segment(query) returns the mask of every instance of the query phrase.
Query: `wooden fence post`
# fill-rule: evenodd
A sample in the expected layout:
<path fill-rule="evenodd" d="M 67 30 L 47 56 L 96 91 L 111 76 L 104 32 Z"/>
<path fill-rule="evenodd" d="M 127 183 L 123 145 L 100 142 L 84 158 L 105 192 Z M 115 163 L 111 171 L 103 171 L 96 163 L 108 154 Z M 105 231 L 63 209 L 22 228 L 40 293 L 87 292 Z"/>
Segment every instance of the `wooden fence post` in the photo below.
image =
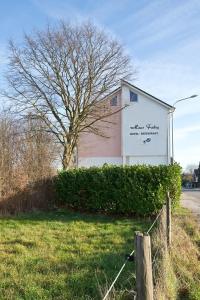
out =
<path fill-rule="evenodd" d="M 151 243 L 150 236 L 147 234 L 143 234 L 139 232 L 137 232 L 135 238 L 135 249 L 136 271 L 136 289 L 137 295 L 136 299 L 139 300 L 153 300 L 153 282 L 152 269 L 151 248 Z"/>
<path fill-rule="evenodd" d="M 170 192 L 167 192 L 166 203 L 166 223 L 167 239 L 167 245 L 169 249 L 171 245 L 171 199 L 169 193 Z"/>

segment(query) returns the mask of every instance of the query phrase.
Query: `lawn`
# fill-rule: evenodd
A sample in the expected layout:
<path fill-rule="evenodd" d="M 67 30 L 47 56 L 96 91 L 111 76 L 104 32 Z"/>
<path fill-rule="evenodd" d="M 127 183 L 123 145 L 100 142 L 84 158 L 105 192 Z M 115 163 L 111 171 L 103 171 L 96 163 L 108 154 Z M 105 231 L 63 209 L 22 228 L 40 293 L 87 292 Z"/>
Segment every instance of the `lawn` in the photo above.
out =
<path fill-rule="evenodd" d="M 102 294 L 109 285 L 124 262 L 125 255 L 132 251 L 133 247 L 133 239 L 134 231 L 143 230 L 147 229 L 149 224 L 139 220 L 80 214 L 63 210 L 56 212 L 37 212 L 29 214 L 24 214 L 14 217 L 4 217 L 0 218 L 0 299 L 25 299 L 29 300 L 46 299 L 85 299 L 102 299 Z M 129 262 L 116 285 L 116 296 L 123 290 L 132 288 L 134 284 L 134 267 L 133 263 Z"/>

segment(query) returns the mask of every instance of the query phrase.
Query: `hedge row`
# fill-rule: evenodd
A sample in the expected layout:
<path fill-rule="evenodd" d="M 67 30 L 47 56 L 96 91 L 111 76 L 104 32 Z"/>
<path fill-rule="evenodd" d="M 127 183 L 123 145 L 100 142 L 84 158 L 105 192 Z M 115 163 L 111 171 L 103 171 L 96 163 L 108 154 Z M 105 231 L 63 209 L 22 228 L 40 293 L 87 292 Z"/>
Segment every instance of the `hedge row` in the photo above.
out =
<path fill-rule="evenodd" d="M 154 214 L 162 207 L 165 202 L 166 191 L 169 191 L 171 196 L 173 205 L 178 204 L 180 198 L 181 188 L 181 169 L 179 165 L 175 164 L 176 165 L 162 166 L 164 165 L 156 166 L 137 165 L 131 166 L 105 166 L 100 168 L 96 167 L 75 169 L 66 171 L 61 171 L 56 178 L 56 188 L 59 200 L 62 203 L 72 208 L 88 210 L 88 211 L 131 214 L 146 215 Z"/>

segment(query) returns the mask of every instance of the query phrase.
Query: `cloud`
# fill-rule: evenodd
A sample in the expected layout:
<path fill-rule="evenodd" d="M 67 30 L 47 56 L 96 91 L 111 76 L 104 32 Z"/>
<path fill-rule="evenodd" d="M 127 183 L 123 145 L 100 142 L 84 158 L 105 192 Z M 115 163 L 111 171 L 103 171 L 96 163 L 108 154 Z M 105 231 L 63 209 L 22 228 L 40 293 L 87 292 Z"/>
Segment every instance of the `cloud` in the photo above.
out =
<path fill-rule="evenodd" d="M 76 21 L 77 19 L 81 20 L 81 19 L 85 18 L 85 16 L 84 12 L 80 10 L 80 9 L 76 4 L 71 1 L 59 1 L 58 3 L 54 1 L 50 0 L 42 0 L 44 1 L 36 0 L 31 0 L 34 5 L 38 7 L 38 9 L 44 13 L 49 17 L 55 19 L 70 19 Z"/>
<path fill-rule="evenodd" d="M 90 19 L 102 25 L 115 13 L 118 12 L 125 7 L 129 0 L 120 1 L 112 0 L 108 1 L 104 0 L 100 1 L 96 1 L 88 0 L 83 2 L 77 0 L 71 1 L 67 1 L 61 0 L 57 2 L 50 0 L 42 0 L 44 1 L 36 0 L 31 0 L 33 4 L 45 13 L 48 17 L 56 19 L 67 19 L 71 21 L 80 22 L 81 20 Z"/>
<path fill-rule="evenodd" d="M 140 60 L 136 60 L 136 64 L 140 67 L 139 68 L 138 84 L 144 87 L 151 92 L 156 96 L 161 98 L 167 101 L 172 104 L 178 99 L 194 94 L 198 94 L 200 91 L 199 79 L 200 75 L 199 73 L 198 66 L 194 67 L 191 63 L 191 66 L 189 63 L 184 65 L 178 61 L 178 55 L 173 59 L 177 62 L 164 59 L 166 55 L 161 55 L 155 60 L 151 60 L 144 61 Z M 184 105 L 183 101 L 180 105 Z M 193 101 L 195 103 L 195 97 Z"/>
<path fill-rule="evenodd" d="M 4 44 L 0 44 L 0 88 L 4 87 L 5 85 L 5 77 L 4 77 L 7 66 L 8 60 L 7 54 L 6 47 Z"/>
<path fill-rule="evenodd" d="M 134 36 L 137 40 L 137 46 L 142 47 L 162 41 L 164 41 L 168 38 L 172 39 L 173 38 L 180 39 L 181 37 L 185 40 L 187 36 L 191 36 L 190 30 L 194 27 L 198 24 L 200 24 L 199 18 L 194 19 L 193 17 L 195 16 L 197 11 L 200 7 L 200 3 L 195 1 L 185 1 L 179 2 L 179 4 L 175 3 L 170 6 L 168 1 L 166 1 L 167 5 L 163 2 L 159 1 L 161 5 L 157 4 L 155 10 L 151 15 L 153 18 L 149 22 L 145 22 L 140 28 Z M 145 14 L 149 14 L 148 8 Z M 144 14 L 143 18 L 148 18 Z M 191 18 L 193 18 L 193 22 L 190 22 Z M 171 48 L 174 45 L 170 45 Z"/>
<path fill-rule="evenodd" d="M 174 137 L 176 140 L 185 139 L 192 133 L 199 133 L 200 136 L 200 124 L 195 124 L 197 125 L 192 125 L 187 127 L 177 128 L 174 133 Z"/>
<path fill-rule="evenodd" d="M 141 86 L 146 89 L 154 95 L 172 104 L 177 100 L 183 98 L 196 94 L 199 95 L 199 97 L 178 103 L 176 106 L 176 110 L 175 115 L 176 119 L 195 114 L 200 111 L 200 75 L 199 69 L 200 59 L 199 52 L 200 54 L 200 41 L 194 40 L 188 44 L 186 40 L 184 47 L 161 52 L 154 57 L 147 59 L 137 59 L 136 61 L 139 73 L 137 83 Z"/>
<path fill-rule="evenodd" d="M 181 166 L 185 168 L 188 164 L 193 164 L 197 165 L 199 163 L 200 159 L 199 152 L 200 146 L 200 142 L 196 141 L 195 143 L 195 140 L 193 145 L 191 146 L 187 144 L 182 144 L 182 147 L 177 149 L 175 149 L 175 161 L 179 162 L 181 165 Z"/>
<path fill-rule="evenodd" d="M 4 44 L 0 44 L 0 66 L 3 67 L 1 66 L 7 63 L 6 46 Z"/>

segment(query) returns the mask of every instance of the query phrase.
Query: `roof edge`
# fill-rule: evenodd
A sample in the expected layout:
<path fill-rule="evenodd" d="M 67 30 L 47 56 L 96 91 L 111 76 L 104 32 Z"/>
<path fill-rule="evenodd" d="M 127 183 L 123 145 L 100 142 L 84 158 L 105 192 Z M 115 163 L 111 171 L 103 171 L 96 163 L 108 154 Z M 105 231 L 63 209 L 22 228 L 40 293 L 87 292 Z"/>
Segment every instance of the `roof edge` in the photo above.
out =
<path fill-rule="evenodd" d="M 169 104 L 154 96 L 141 89 L 134 85 L 130 83 L 123 79 L 121 79 L 121 87 L 122 85 L 123 84 L 128 85 L 130 87 L 135 89 L 151 98 L 152 98 L 164 106 L 174 110 L 175 110 L 175 107 Z"/>

